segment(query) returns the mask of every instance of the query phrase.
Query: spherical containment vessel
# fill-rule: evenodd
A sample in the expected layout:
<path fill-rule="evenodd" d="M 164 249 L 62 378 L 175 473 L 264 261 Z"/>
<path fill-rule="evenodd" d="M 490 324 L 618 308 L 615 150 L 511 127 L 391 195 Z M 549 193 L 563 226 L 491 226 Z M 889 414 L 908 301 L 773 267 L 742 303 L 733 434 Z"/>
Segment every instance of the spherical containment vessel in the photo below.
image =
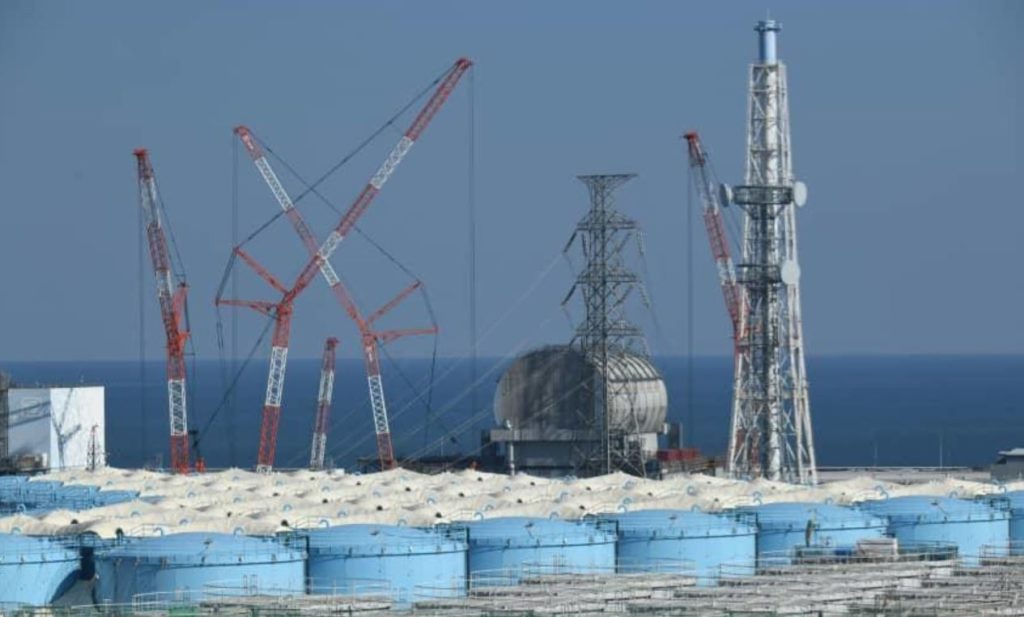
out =
<path fill-rule="evenodd" d="M 757 529 L 757 554 L 759 563 L 785 563 L 791 561 L 800 548 L 854 548 L 860 540 L 882 537 L 886 530 L 886 520 L 876 515 L 853 508 L 817 503 L 771 503 L 737 509 L 741 519 L 753 523 Z"/>
<path fill-rule="evenodd" d="M 183 533 L 140 539 L 100 552 L 96 555 L 96 569 L 99 580 L 95 591 L 99 602 L 127 603 L 137 596 L 158 598 L 161 593 L 176 593 L 188 599 L 197 600 L 213 595 L 239 595 L 251 593 L 274 595 L 302 593 L 305 588 L 304 563 L 305 555 L 302 550 L 286 546 L 272 539 L 218 533 Z"/>
<path fill-rule="evenodd" d="M 302 532 L 307 540 L 309 585 L 311 593 L 337 593 L 355 595 L 385 591 L 399 604 L 411 602 L 420 592 L 431 597 L 453 597 L 463 595 L 465 591 L 467 545 L 464 532 L 448 529 L 430 530 L 397 526 L 360 524 L 324 528 Z"/>
<path fill-rule="evenodd" d="M 613 527 L 597 521 L 580 521 L 572 522 L 555 519 L 520 517 L 506 517 L 467 523 L 469 548 L 468 569 L 471 578 L 484 584 L 516 581 L 523 573 L 536 572 L 592 573 L 614 571 L 616 538 Z"/>
<path fill-rule="evenodd" d="M 52 602 L 73 584 L 79 568 L 79 552 L 50 539 L 0 533 L 0 608 L 15 605 L 45 605 Z"/>
<path fill-rule="evenodd" d="M 594 388 L 580 388 L 581 383 L 591 383 L 600 378 L 599 364 L 572 346 L 549 346 L 528 353 L 518 358 L 500 378 L 494 402 L 495 419 L 500 426 L 512 426 L 517 429 L 550 430 L 573 430 L 584 426 L 595 408 Z M 609 407 L 609 428 L 632 434 L 660 433 L 666 418 L 668 400 L 666 387 L 659 372 L 648 359 L 626 352 L 609 356 L 607 374 L 611 396 Z"/>
<path fill-rule="evenodd" d="M 650 510 L 611 515 L 604 517 L 615 524 L 617 532 L 617 567 L 620 572 L 657 571 L 671 571 L 675 569 L 696 574 L 701 582 L 713 582 L 718 576 L 723 565 L 727 564 L 754 569 L 756 553 L 756 528 L 733 518 L 713 515 L 696 511 L 674 510 Z"/>
<path fill-rule="evenodd" d="M 956 546 L 960 557 L 965 565 L 978 565 L 982 547 L 990 546 L 1005 547 L 1008 541 L 1010 513 L 1003 509 L 993 507 L 984 503 L 946 497 L 918 496 L 905 496 L 863 503 L 862 508 L 887 519 L 889 534 L 895 536 L 901 544 L 933 544 L 939 546 L 952 544 Z"/>

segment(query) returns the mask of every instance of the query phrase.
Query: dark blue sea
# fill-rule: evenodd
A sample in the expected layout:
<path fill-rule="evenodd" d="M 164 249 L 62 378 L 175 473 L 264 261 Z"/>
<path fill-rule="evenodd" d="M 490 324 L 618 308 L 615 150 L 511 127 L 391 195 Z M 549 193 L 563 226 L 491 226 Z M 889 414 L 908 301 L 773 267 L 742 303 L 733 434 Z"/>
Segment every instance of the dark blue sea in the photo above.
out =
<path fill-rule="evenodd" d="M 818 465 L 939 465 L 976 466 L 991 464 L 998 450 L 1024 445 L 1024 356 L 811 357 L 808 366 Z M 480 447 L 480 431 L 493 425 L 491 406 L 497 379 L 505 363 L 492 359 L 477 360 L 477 388 L 471 388 L 472 363 L 467 359 L 438 359 L 431 378 L 431 360 L 407 359 L 385 365 L 383 373 L 398 456 L 473 453 Z M 110 464 L 121 467 L 167 464 L 167 403 L 162 361 L 137 362 L 56 362 L 0 364 L 19 385 L 87 383 L 106 386 L 106 440 Z M 229 362 L 199 361 L 191 374 L 190 426 L 202 430 L 200 449 L 210 467 L 253 466 L 256 458 L 259 418 L 265 387 L 266 365 L 255 362 L 240 370 Z M 684 423 L 684 442 L 712 455 L 724 452 L 729 420 L 731 361 L 723 357 L 696 357 L 691 370 L 686 358 L 666 357 L 655 360 L 666 377 L 670 399 L 670 420 Z M 328 448 L 335 466 L 352 466 L 357 457 L 373 455 L 375 446 L 362 360 L 339 359 Z M 319 373 L 319 360 L 298 360 L 289 363 L 278 444 L 277 467 L 299 467 L 307 464 Z"/>

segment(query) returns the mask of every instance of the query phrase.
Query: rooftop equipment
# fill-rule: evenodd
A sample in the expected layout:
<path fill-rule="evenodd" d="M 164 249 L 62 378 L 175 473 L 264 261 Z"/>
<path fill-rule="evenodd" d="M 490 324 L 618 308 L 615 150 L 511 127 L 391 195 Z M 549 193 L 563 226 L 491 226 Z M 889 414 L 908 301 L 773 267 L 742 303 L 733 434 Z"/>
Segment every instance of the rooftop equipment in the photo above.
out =
<path fill-rule="evenodd" d="M 23 604 L 38 606 L 50 604 L 73 584 L 79 567 L 79 553 L 55 540 L 0 533 L 0 607 Z"/>
<path fill-rule="evenodd" d="M 757 529 L 757 555 L 759 563 L 766 560 L 776 563 L 791 561 L 799 549 L 820 547 L 853 548 L 862 540 L 882 537 L 886 530 L 886 520 L 882 517 L 853 508 L 826 504 L 804 503 L 771 503 L 762 505 L 743 507 L 735 510 L 742 520 L 751 522 Z"/>
<path fill-rule="evenodd" d="M 468 531 L 468 569 L 472 586 L 515 582 L 533 569 L 555 569 L 563 573 L 614 572 L 616 535 L 613 528 L 595 521 L 581 521 L 571 522 L 555 519 L 520 517 L 505 517 L 466 523 Z"/>
<path fill-rule="evenodd" d="M 434 596 L 456 597 L 464 595 L 467 570 L 467 545 L 464 531 L 436 529 L 432 530 L 388 525 L 345 525 L 312 530 L 302 533 L 307 539 L 309 588 L 313 594 L 332 594 L 337 589 L 358 588 L 364 581 L 386 581 L 391 600 L 401 606 L 414 600 L 416 588 L 430 588 Z"/>
<path fill-rule="evenodd" d="M 620 572 L 689 572 L 697 575 L 702 582 L 709 582 L 717 578 L 723 564 L 747 564 L 753 569 L 756 555 L 756 528 L 733 518 L 686 510 L 644 510 L 601 517 L 616 523 L 617 533 L 617 567 Z"/>
<path fill-rule="evenodd" d="M 138 539 L 97 553 L 95 558 L 98 577 L 96 595 L 99 602 L 127 603 L 136 598 L 158 597 L 162 594 L 173 594 L 190 601 L 198 601 L 207 596 L 228 593 L 292 594 L 304 590 L 304 552 L 284 545 L 272 539 L 225 534 L 183 533 Z"/>
<path fill-rule="evenodd" d="M 864 510 L 878 516 L 884 517 L 888 522 L 888 532 L 901 542 L 914 543 L 951 543 L 956 545 L 963 563 L 969 566 L 978 565 L 983 546 L 1004 546 L 1008 545 L 1010 512 L 1003 508 L 993 507 L 984 503 L 948 497 L 918 496 L 904 496 L 867 502 L 861 505 Z"/>

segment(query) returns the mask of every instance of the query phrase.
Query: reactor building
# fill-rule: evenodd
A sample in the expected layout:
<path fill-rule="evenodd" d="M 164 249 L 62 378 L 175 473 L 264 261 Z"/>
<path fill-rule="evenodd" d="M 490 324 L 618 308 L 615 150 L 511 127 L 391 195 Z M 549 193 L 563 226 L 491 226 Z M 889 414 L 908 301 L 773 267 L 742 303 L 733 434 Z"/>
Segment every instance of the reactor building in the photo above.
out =
<path fill-rule="evenodd" d="M 578 297 L 584 310 L 570 343 L 539 348 L 517 358 L 499 379 L 494 401 L 496 427 L 483 436 L 493 449 L 502 448 L 507 469 L 545 476 L 592 476 L 620 470 L 642 476 L 657 456 L 659 434 L 667 432 L 668 395 L 663 378 L 650 359 L 642 331 L 627 319 L 624 308 L 630 296 L 646 297 L 641 279 L 626 266 L 625 252 L 631 240 L 639 240 L 637 223 L 614 209 L 613 190 L 634 176 L 630 174 L 580 176 L 589 191 L 591 208 L 578 224 L 565 248 L 567 255 L 579 247 L 584 260 L 563 305 Z"/>

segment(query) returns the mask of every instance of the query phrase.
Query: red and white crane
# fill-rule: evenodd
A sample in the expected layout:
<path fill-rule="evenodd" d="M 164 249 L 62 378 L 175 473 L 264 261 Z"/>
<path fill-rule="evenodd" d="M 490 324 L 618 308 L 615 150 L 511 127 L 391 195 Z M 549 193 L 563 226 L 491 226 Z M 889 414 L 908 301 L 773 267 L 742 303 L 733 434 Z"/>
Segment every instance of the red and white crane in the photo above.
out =
<path fill-rule="evenodd" d="M 462 76 L 472 65 L 472 61 L 460 57 L 441 79 L 435 91 L 398 142 L 323 243 L 319 244 L 284 188 L 249 129 L 243 126 L 236 128 L 236 133 L 244 144 L 259 171 L 310 254 L 310 259 L 299 278 L 320 271 L 338 301 L 359 329 L 367 375 L 379 461 L 381 469 L 392 469 L 395 463 L 379 359 L 379 345 L 404 336 L 436 333 L 435 328 L 376 331 L 373 323 L 419 288 L 421 283 L 416 281 L 379 309 L 367 317 L 363 316 L 329 261 L 330 257 L 354 226 L 448 98 Z"/>
<path fill-rule="evenodd" d="M 187 420 L 185 345 L 190 334 L 184 318 L 184 309 L 188 287 L 183 280 L 175 284 L 177 277 L 174 272 L 160 214 L 156 180 L 147 150 L 141 148 L 133 151 L 137 160 L 140 206 L 143 210 L 150 255 L 155 276 L 158 298 L 166 339 L 171 461 L 172 469 L 179 473 L 188 473 L 190 467 Z"/>
<path fill-rule="evenodd" d="M 689 160 L 703 212 L 703 218 L 708 235 L 712 254 L 716 264 L 726 306 L 733 328 L 734 341 L 738 341 L 741 333 L 742 305 L 741 288 L 737 282 L 736 271 L 731 255 L 723 220 L 718 195 L 708 170 L 708 157 L 696 132 L 688 132 L 684 136 L 687 141 Z"/>
<path fill-rule="evenodd" d="M 280 419 L 294 302 L 315 277 L 315 269 L 312 275 L 303 271 L 289 289 L 240 247 L 235 247 L 233 254 L 244 262 L 261 278 L 282 295 L 278 302 L 223 299 L 219 291 L 214 303 L 219 306 L 243 306 L 274 318 L 274 324 L 271 341 L 271 352 L 264 405 L 262 410 L 259 448 L 256 468 L 258 472 L 268 472 L 272 470 L 275 458 L 278 427 Z"/>
<path fill-rule="evenodd" d="M 326 339 L 322 360 L 317 407 L 312 439 L 310 461 L 310 471 L 324 470 L 325 465 L 327 436 L 329 429 L 329 420 L 334 382 L 335 368 L 335 352 L 339 339 L 332 337 Z"/>

